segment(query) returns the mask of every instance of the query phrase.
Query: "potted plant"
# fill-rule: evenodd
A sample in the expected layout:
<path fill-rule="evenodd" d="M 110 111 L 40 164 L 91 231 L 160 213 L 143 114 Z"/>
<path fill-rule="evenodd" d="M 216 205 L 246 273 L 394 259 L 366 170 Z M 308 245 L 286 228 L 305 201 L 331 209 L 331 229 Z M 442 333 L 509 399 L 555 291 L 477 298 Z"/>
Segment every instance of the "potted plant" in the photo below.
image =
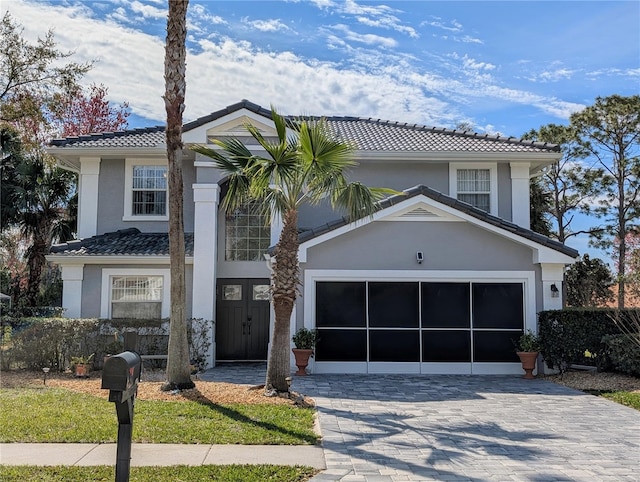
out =
<path fill-rule="evenodd" d="M 539 337 L 529 329 L 529 330 L 521 335 L 516 345 L 516 352 L 522 364 L 522 366 L 525 371 L 524 379 L 531 379 L 535 378 L 532 373 L 536 366 L 537 359 L 540 349 L 540 344 Z"/>
<path fill-rule="evenodd" d="M 94 354 L 87 356 L 81 355 L 72 357 L 71 360 L 72 369 L 73 369 L 76 377 L 87 377 L 91 367 L 90 365 Z"/>
<path fill-rule="evenodd" d="M 296 347 L 292 349 L 295 357 L 295 361 L 298 371 L 294 374 L 299 375 L 305 375 L 307 374 L 305 370 L 308 365 L 310 356 L 313 356 L 314 347 L 317 340 L 317 331 L 308 329 L 303 327 L 297 330 L 291 339 Z"/>

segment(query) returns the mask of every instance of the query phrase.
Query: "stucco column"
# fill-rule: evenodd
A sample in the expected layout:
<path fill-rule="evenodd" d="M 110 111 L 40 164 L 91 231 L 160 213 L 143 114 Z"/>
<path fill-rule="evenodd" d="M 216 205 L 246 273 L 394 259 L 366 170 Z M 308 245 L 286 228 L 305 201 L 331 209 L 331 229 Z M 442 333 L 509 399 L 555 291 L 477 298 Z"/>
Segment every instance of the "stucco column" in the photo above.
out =
<path fill-rule="evenodd" d="M 100 163 L 102 159 L 91 157 L 81 157 L 80 160 L 81 167 L 80 171 L 78 188 L 79 192 L 78 211 L 78 230 L 77 235 L 79 239 L 90 237 L 97 234 L 98 202 L 98 194 Z"/>
<path fill-rule="evenodd" d="M 563 299 L 562 286 L 564 275 L 564 264 L 550 263 L 541 263 L 541 272 L 543 300 L 543 310 L 555 310 L 562 309 L 563 305 Z"/>
<path fill-rule="evenodd" d="M 202 318 L 206 320 L 215 320 L 216 288 L 217 233 L 219 194 L 219 186 L 215 184 L 193 184 L 194 201 L 195 205 L 194 216 L 194 252 L 193 275 L 192 304 L 192 318 Z M 215 354 L 215 329 L 213 324 L 210 337 L 212 347 L 207 358 L 207 366 L 214 366 Z"/>
<path fill-rule="evenodd" d="M 84 265 L 61 265 L 61 277 L 63 281 L 62 305 L 65 310 L 64 315 L 69 318 L 79 318 L 82 316 L 81 309 L 83 278 L 83 271 Z"/>
<path fill-rule="evenodd" d="M 530 167 L 530 163 L 510 162 L 511 175 L 512 205 L 512 222 L 527 229 L 530 229 L 530 177 L 529 173 Z"/>

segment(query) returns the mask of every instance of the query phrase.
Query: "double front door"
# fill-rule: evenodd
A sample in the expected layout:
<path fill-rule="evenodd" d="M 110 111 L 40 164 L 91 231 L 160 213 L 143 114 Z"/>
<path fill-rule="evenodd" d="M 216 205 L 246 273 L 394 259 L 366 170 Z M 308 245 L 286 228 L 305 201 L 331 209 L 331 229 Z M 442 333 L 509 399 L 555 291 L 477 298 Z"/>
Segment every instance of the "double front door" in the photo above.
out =
<path fill-rule="evenodd" d="M 263 361 L 267 359 L 267 353 L 269 337 L 269 316 L 270 312 L 269 293 L 269 279 L 217 279 L 216 356 L 217 361 Z"/>

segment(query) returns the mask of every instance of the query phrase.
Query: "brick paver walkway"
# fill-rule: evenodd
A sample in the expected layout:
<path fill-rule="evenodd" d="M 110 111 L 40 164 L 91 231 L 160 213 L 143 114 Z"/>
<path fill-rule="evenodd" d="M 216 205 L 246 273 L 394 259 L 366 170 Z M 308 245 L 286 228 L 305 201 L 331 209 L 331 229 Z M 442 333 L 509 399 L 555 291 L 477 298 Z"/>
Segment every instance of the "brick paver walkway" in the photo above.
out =
<path fill-rule="evenodd" d="M 526 380 L 511 376 L 321 375 L 294 378 L 292 388 L 314 398 L 318 406 L 327 471 L 315 477 L 312 481 L 374 482 L 426 481 L 640 481 L 640 412 L 594 396 L 588 395 L 542 380 Z M 264 383 L 264 369 L 254 366 L 250 369 L 210 371 L 214 378 L 230 375 L 237 383 L 244 372 L 248 383 Z"/>

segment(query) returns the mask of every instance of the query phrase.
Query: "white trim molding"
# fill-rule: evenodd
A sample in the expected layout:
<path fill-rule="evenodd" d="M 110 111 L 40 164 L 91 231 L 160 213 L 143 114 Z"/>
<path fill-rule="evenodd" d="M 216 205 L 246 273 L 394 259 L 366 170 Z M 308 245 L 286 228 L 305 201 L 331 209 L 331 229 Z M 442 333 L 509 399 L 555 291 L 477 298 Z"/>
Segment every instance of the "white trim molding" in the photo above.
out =
<path fill-rule="evenodd" d="M 510 162 L 511 182 L 511 193 L 512 215 L 512 222 L 527 229 L 530 229 L 530 163 L 526 162 Z"/>
<path fill-rule="evenodd" d="M 100 157 L 80 157 L 80 172 L 78 180 L 78 232 L 77 234 L 79 239 L 87 238 L 97 234 L 98 202 L 99 187 Z"/>
<path fill-rule="evenodd" d="M 64 316 L 70 318 L 78 318 L 82 316 L 82 293 L 84 273 L 84 265 L 80 264 L 78 265 L 61 265 L 61 277 L 63 282 L 62 305 L 65 311 Z"/>

